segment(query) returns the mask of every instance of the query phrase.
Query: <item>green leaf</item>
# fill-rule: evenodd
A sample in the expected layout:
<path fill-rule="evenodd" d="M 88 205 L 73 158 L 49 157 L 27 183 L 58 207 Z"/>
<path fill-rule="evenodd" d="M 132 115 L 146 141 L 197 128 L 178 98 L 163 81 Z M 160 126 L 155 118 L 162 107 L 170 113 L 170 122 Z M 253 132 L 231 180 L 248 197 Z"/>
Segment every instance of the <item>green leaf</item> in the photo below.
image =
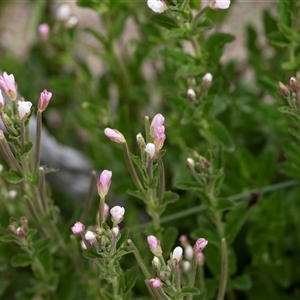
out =
<path fill-rule="evenodd" d="M 217 205 L 217 209 L 221 211 L 228 210 L 232 209 L 235 204 L 234 202 L 228 199 L 224 198 L 220 198 L 218 201 Z"/>
<path fill-rule="evenodd" d="M 34 242 L 33 246 L 35 250 L 35 253 L 36 255 L 45 248 L 51 244 L 51 238 L 40 238 L 40 239 Z"/>
<path fill-rule="evenodd" d="M 178 229 L 174 227 L 168 227 L 163 233 L 162 246 L 165 253 L 169 254 L 172 250 L 174 246 L 174 244 L 178 235 Z"/>
<path fill-rule="evenodd" d="M 287 40 L 283 34 L 277 31 L 275 32 L 271 32 L 273 33 L 268 34 L 267 39 L 270 44 L 274 46 L 281 47 L 285 48 L 286 47 L 289 45 L 289 41 Z"/>
<path fill-rule="evenodd" d="M 199 289 L 198 289 L 194 287 L 191 287 L 185 286 L 181 288 L 181 292 L 180 295 L 183 296 L 191 294 L 194 295 L 199 295 L 200 293 Z"/>
<path fill-rule="evenodd" d="M 127 227 L 123 228 L 125 229 L 122 229 L 120 237 L 117 243 L 117 248 L 123 247 L 122 246 L 125 242 L 126 244 L 126 242 L 128 238 L 129 231 Z"/>
<path fill-rule="evenodd" d="M 153 22 L 153 24 L 159 25 L 168 29 L 177 28 L 178 28 L 178 26 L 171 18 L 166 16 L 167 15 L 159 14 L 153 14 L 151 17 L 151 22 Z"/>
<path fill-rule="evenodd" d="M 102 35 L 99 31 L 100 30 L 96 30 L 90 27 L 88 27 L 83 30 L 89 33 L 94 37 L 102 44 L 106 46 L 107 46 L 109 42 L 108 41 L 105 36 Z"/>
<path fill-rule="evenodd" d="M 300 173 L 299 166 L 295 165 L 290 162 L 284 162 L 279 165 L 279 171 L 295 179 L 300 180 Z"/>
<path fill-rule="evenodd" d="M 226 128 L 223 124 L 216 120 L 210 120 L 210 122 L 202 122 L 202 126 L 199 130 L 201 135 L 205 137 L 208 141 L 214 144 L 220 144 L 225 148 L 223 149 L 229 152 L 233 152 L 235 148 L 234 142 L 233 141 L 229 133 Z"/>
<path fill-rule="evenodd" d="M 238 203 L 234 209 L 228 213 L 226 217 L 225 228 L 226 239 L 229 246 L 231 244 L 243 225 L 246 221 L 251 211 L 251 209 L 248 205 L 247 201 L 243 201 L 239 203 Z"/>
<path fill-rule="evenodd" d="M 138 268 L 134 267 L 133 268 L 126 270 L 125 275 L 124 273 L 125 281 L 125 293 L 130 292 L 131 290 L 134 286 L 137 279 L 139 275 L 139 273 Z"/>
<path fill-rule="evenodd" d="M 11 260 L 11 262 L 12 266 L 17 267 L 24 267 L 30 265 L 32 263 L 32 259 L 26 254 L 16 254 Z"/>
<path fill-rule="evenodd" d="M 84 249 L 82 253 L 85 258 L 90 259 L 96 259 L 101 257 L 101 255 L 100 255 L 93 249 L 86 249 L 85 251 Z"/>
<path fill-rule="evenodd" d="M 248 290 L 251 288 L 252 282 L 250 277 L 249 274 L 245 274 L 238 276 L 233 279 L 229 280 L 228 284 L 228 288 L 239 290 Z"/>
<path fill-rule="evenodd" d="M 19 239 L 15 236 L 8 234 L 6 235 L 5 235 L 1 237 L 0 236 L 0 241 L 3 242 L 9 243 L 10 242 L 15 242 L 19 243 Z"/>
<path fill-rule="evenodd" d="M 100 294 L 102 295 L 103 299 L 108 300 L 115 300 L 115 299 L 114 295 L 113 295 L 105 290 L 104 289 L 100 289 Z"/>
<path fill-rule="evenodd" d="M 167 205 L 171 203 L 173 203 L 179 200 L 179 196 L 178 194 L 171 191 L 166 191 L 164 195 L 164 197 L 161 203 L 161 205 Z"/>
<path fill-rule="evenodd" d="M 13 170 L 8 171 L 5 175 L 5 179 L 10 183 L 15 184 L 19 183 L 24 179 L 22 175 L 20 174 L 18 173 L 20 172 Z"/>

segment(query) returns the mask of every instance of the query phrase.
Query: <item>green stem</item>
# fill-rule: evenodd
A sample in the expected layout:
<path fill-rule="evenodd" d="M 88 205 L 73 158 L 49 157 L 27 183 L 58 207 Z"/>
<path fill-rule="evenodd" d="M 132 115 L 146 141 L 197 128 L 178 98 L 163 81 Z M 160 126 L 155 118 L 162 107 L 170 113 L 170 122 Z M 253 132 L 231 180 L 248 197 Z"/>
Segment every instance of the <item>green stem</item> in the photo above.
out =
<path fill-rule="evenodd" d="M 206 6 L 199 11 L 195 16 L 192 22 L 192 28 L 194 28 L 196 24 L 202 15 L 210 8 L 208 4 L 207 6 Z"/>
<path fill-rule="evenodd" d="M 203 265 L 199 265 L 199 282 L 200 290 L 201 294 L 204 294 L 206 288 L 205 287 L 204 269 Z"/>
<path fill-rule="evenodd" d="M 46 193 L 45 180 L 45 175 L 44 168 L 40 167 L 39 170 L 39 179 L 38 188 L 40 196 L 44 211 L 47 213 L 48 209 L 48 205 Z"/>
<path fill-rule="evenodd" d="M 2 131 L 3 136 L 1 136 L 0 141 L 0 151 L 5 160 L 12 170 L 16 170 L 22 175 L 24 174 L 22 168 L 18 162 L 15 158 L 11 150 L 3 133 Z"/>
<path fill-rule="evenodd" d="M 98 216 L 98 226 L 101 227 L 104 222 L 104 211 L 105 197 L 100 197 L 99 205 Z"/>
<path fill-rule="evenodd" d="M 132 179 L 139 191 L 144 191 L 144 189 L 136 172 L 131 160 L 129 151 L 127 143 L 126 142 L 122 144 L 123 150 L 123 152 L 125 160 L 127 167 Z"/>
<path fill-rule="evenodd" d="M 91 172 L 90 183 L 87 197 L 84 203 L 85 203 L 82 215 L 81 220 L 83 220 L 83 224 L 85 224 L 87 220 L 87 218 L 89 214 L 92 202 L 94 192 L 96 183 L 96 171 L 93 171 Z"/>
<path fill-rule="evenodd" d="M 226 239 L 224 238 L 222 238 L 221 243 L 221 260 L 222 258 L 221 265 L 221 272 L 219 288 L 218 294 L 216 300 L 223 300 L 225 295 L 227 282 L 228 274 L 228 261 L 227 250 Z"/>
<path fill-rule="evenodd" d="M 34 165 L 34 169 L 36 172 L 40 164 L 40 151 L 41 137 L 42 119 L 42 113 L 39 109 L 37 112 L 36 133 L 35 150 L 35 158 Z"/>
<path fill-rule="evenodd" d="M 181 275 L 179 265 L 178 265 L 174 267 L 175 277 L 175 279 L 176 289 L 179 294 L 181 290 Z"/>
<path fill-rule="evenodd" d="M 142 258 L 137 248 L 133 242 L 131 241 L 133 240 L 128 239 L 127 241 L 130 246 L 132 247 L 133 251 L 133 253 L 146 279 L 150 279 L 151 277 L 151 275 L 148 270 L 145 263 Z"/>
<path fill-rule="evenodd" d="M 195 283 L 196 276 L 197 270 L 197 255 L 195 254 L 193 254 L 193 258 L 192 259 L 190 272 L 189 281 L 189 287 L 194 287 Z M 190 294 L 189 296 L 188 294 L 187 300 L 192 300 L 192 294 Z"/>
<path fill-rule="evenodd" d="M 164 200 L 165 188 L 165 177 L 164 166 L 162 158 L 160 154 L 161 153 L 157 153 L 158 166 L 159 174 L 159 183 L 158 181 L 159 186 L 158 193 L 158 198 L 159 202 L 162 202 L 163 198 Z"/>

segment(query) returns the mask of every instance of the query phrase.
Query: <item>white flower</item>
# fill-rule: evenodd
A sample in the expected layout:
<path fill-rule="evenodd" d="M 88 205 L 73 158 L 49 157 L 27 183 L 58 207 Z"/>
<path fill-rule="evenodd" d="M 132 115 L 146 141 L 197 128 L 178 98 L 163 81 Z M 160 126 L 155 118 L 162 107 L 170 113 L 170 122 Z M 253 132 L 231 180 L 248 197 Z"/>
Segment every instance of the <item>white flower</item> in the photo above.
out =
<path fill-rule="evenodd" d="M 117 227 L 113 227 L 111 230 L 111 232 L 114 238 L 117 238 L 119 236 L 120 230 L 118 226 Z"/>
<path fill-rule="evenodd" d="M 85 239 L 91 243 L 92 244 L 96 239 L 96 235 L 91 231 L 87 231 L 85 234 Z"/>
<path fill-rule="evenodd" d="M 230 0 L 211 0 L 209 5 L 212 9 L 216 10 L 223 9 L 228 9 L 230 5 Z"/>
<path fill-rule="evenodd" d="M 68 4 L 64 4 L 60 6 L 59 6 L 58 10 L 56 12 L 56 16 L 58 20 L 63 21 L 67 21 L 71 14 L 71 9 L 69 5 Z"/>
<path fill-rule="evenodd" d="M 150 160 L 154 160 L 153 159 L 155 155 L 155 145 L 152 143 L 148 143 L 145 148 L 145 150 L 148 155 L 150 159 Z"/>
<path fill-rule="evenodd" d="M 18 112 L 19 120 L 21 121 L 25 121 L 25 120 L 29 114 L 32 106 L 32 103 L 29 101 L 18 101 Z"/>
<path fill-rule="evenodd" d="M 125 212 L 125 209 L 122 207 L 118 206 L 114 206 L 110 211 L 112 218 L 113 223 L 118 224 L 123 220 Z"/>
<path fill-rule="evenodd" d="M 203 81 L 208 83 L 211 84 L 213 79 L 213 77 L 211 73 L 206 73 L 202 79 Z"/>
<path fill-rule="evenodd" d="M 167 8 L 166 3 L 162 0 L 148 0 L 147 3 L 148 7 L 153 11 L 156 13 L 160 13 L 164 12 Z"/>
<path fill-rule="evenodd" d="M 183 249 L 179 246 L 177 247 L 173 250 L 172 257 L 172 259 L 174 266 L 180 265 L 178 264 L 180 263 L 182 259 Z"/>

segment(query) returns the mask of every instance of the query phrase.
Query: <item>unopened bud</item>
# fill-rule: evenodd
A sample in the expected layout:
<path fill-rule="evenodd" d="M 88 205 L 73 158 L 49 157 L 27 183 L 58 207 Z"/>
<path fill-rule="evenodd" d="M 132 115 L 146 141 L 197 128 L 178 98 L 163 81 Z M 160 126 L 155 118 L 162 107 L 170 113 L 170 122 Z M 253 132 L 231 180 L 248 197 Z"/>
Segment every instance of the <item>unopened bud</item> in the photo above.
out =
<path fill-rule="evenodd" d="M 118 226 L 114 227 L 111 229 L 112 236 L 115 238 L 118 238 L 120 233 L 120 230 Z"/>
<path fill-rule="evenodd" d="M 179 246 L 175 248 L 171 254 L 171 262 L 173 266 L 178 266 L 180 263 L 182 259 L 183 255 L 182 256 L 183 252 L 183 249 Z"/>
<path fill-rule="evenodd" d="M 111 140 L 115 142 L 120 144 L 124 144 L 126 141 L 123 135 L 118 131 L 115 129 L 107 128 L 104 130 L 104 134 Z"/>
<path fill-rule="evenodd" d="M 145 148 L 145 151 L 148 155 L 149 160 L 153 160 L 155 156 L 156 148 L 155 150 L 155 145 L 152 143 L 148 143 Z"/>
<path fill-rule="evenodd" d="M 212 74 L 208 73 L 206 73 L 203 78 L 202 81 L 203 88 L 206 90 L 211 86 L 213 78 Z"/>
<path fill-rule="evenodd" d="M 146 145 L 144 138 L 141 133 L 138 133 L 136 139 L 137 137 L 137 144 L 140 149 L 145 149 Z"/>
<path fill-rule="evenodd" d="M 300 87 L 298 83 L 296 78 L 295 77 L 291 77 L 290 80 L 290 87 L 292 92 L 297 93 L 300 91 Z"/>
<path fill-rule="evenodd" d="M 286 98 L 288 98 L 290 96 L 290 92 L 286 85 L 285 85 L 281 82 L 279 82 L 279 90 L 282 96 Z"/>
<path fill-rule="evenodd" d="M 188 170 L 193 170 L 195 166 L 195 161 L 191 158 L 187 158 L 186 162 L 186 166 Z"/>
<path fill-rule="evenodd" d="M 16 234 L 19 239 L 24 239 L 26 235 L 26 234 L 25 230 L 21 227 L 18 227 L 16 231 Z"/>
<path fill-rule="evenodd" d="M 191 88 L 188 88 L 187 92 L 186 92 L 188 100 L 191 100 L 189 101 L 194 102 L 196 99 L 196 95 L 195 91 Z"/>
<path fill-rule="evenodd" d="M 158 257 L 156 256 L 155 255 L 152 261 L 152 265 L 154 270 L 159 270 L 161 267 L 161 263 Z"/>

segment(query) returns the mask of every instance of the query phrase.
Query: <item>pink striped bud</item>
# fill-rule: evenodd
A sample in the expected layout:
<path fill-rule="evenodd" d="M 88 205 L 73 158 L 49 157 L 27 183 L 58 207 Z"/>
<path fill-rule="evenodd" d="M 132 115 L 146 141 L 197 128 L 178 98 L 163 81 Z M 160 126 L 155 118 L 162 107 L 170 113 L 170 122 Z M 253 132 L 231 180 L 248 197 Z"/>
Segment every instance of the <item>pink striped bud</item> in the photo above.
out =
<path fill-rule="evenodd" d="M 104 170 L 100 175 L 98 179 L 97 180 L 97 185 L 98 193 L 101 198 L 104 198 L 107 194 L 109 190 L 111 183 L 112 172 L 107 170 Z"/>
<path fill-rule="evenodd" d="M 85 228 L 85 227 L 82 223 L 77 221 L 71 229 L 74 235 L 75 234 L 80 234 L 80 233 L 84 232 Z"/>
<path fill-rule="evenodd" d="M 162 255 L 162 250 L 160 244 L 160 240 L 159 240 L 154 236 L 151 235 L 147 237 L 147 241 L 150 249 L 152 253 L 156 256 L 158 256 L 158 257 Z"/>
<path fill-rule="evenodd" d="M 45 91 L 41 92 L 40 97 L 38 103 L 38 110 L 42 112 L 43 111 L 46 109 L 52 96 L 52 93 L 47 91 L 48 90 L 43 90 Z"/>
<path fill-rule="evenodd" d="M 163 285 L 160 279 L 158 278 L 152 278 L 154 279 L 150 279 L 149 282 L 151 286 L 155 289 L 160 289 L 162 286 Z"/>
<path fill-rule="evenodd" d="M 12 74 L 8 75 L 7 72 L 3 72 L 3 76 L 0 76 L 0 85 L 3 90 L 12 101 L 16 100 L 17 94 L 17 84 L 15 81 L 14 75 Z"/>
<path fill-rule="evenodd" d="M 123 135 L 118 131 L 114 129 L 108 128 L 107 127 L 104 131 L 104 134 L 111 140 L 117 143 L 122 144 L 126 142 L 126 141 Z"/>
<path fill-rule="evenodd" d="M 114 206 L 110 211 L 112 218 L 111 218 L 113 223 L 115 224 L 119 224 L 124 218 L 125 211 L 124 207 L 116 206 Z"/>
<path fill-rule="evenodd" d="M 163 125 L 165 119 L 162 114 L 157 114 L 157 116 L 156 114 L 152 120 L 150 127 L 150 130 L 153 135 L 155 134 L 158 127 Z"/>
<path fill-rule="evenodd" d="M 203 251 L 203 249 L 207 246 L 208 242 L 207 240 L 203 238 L 199 238 L 196 242 L 193 248 L 193 252 L 196 254 Z"/>

